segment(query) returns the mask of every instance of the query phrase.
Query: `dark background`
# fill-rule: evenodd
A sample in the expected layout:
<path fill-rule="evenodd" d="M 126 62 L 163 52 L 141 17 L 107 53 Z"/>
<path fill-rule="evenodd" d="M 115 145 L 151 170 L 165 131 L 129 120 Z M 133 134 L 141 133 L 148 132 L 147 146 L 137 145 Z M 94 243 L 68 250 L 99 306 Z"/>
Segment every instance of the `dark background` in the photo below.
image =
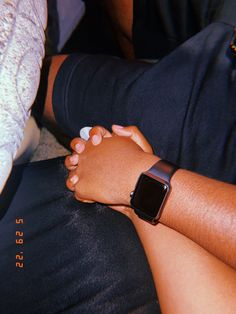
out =
<path fill-rule="evenodd" d="M 85 16 L 72 35 L 70 39 L 64 48 L 62 53 L 67 53 L 80 52 L 96 54 L 105 54 L 114 55 L 122 57 L 122 54 L 116 41 L 114 38 L 113 33 L 112 26 L 108 17 L 104 9 L 101 1 L 90 0 L 86 0 L 86 11 Z"/>

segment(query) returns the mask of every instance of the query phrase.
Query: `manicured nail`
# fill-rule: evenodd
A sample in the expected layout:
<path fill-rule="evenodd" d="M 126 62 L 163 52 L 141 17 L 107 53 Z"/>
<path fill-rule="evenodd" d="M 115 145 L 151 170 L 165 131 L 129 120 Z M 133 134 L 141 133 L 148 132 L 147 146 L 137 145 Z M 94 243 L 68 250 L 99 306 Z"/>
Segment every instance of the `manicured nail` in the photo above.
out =
<path fill-rule="evenodd" d="M 70 161 L 72 165 L 77 165 L 79 160 L 79 159 L 78 155 L 73 155 L 70 157 Z"/>
<path fill-rule="evenodd" d="M 101 141 L 101 136 L 97 135 L 93 135 L 95 136 L 92 136 L 92 142 L 94 145 L 98 145 Z"/>
<path fill-rule="evenodd" d="M 84 146 L 85 148 L 84 144 L 80 143 L 77 143 L 75 146 L 75 148 L 76 152 L 81 153 L 84 151 Z"/>
<path fill-rule="evenodd" d="M 115 127 L 117 129 L 123 129 L 124 127 L 125 126 L 117 125 L 113 125 L 113 127 Z"/>
<path fill-rule="evenodd" d="M 71 177 L 70 180 L 73 184 L 76 184 L 77 183 L 79 179 L 77 175 L 75 175 Z"/>
<path fill-rule="evenodd" d="M 132 132 L 129 131 L 125 129 L 125 127 L 118 125 L 113 125 L 113 127 L 114 131 L 118 133 L 123 136 L 132 136 Z"/>

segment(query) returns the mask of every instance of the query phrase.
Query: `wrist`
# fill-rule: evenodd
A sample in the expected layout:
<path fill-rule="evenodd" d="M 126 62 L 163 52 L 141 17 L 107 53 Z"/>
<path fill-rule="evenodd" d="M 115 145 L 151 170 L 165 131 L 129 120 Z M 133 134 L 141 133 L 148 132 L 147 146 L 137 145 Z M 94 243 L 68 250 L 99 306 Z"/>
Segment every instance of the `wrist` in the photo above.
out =
<path fill-rule="evenodd" d="M 137 182 L 140 175 L 144 172 L 148 170 L 154 164 L 158 161 L 160 160 L 160 158 L 152 154 L 142 152 L 136 159 L 133 165 L 132 170 L 131 172 L 130 170 L 129 176 L 127 179 L 127 185 L 125 199 L 125 205 L 131 206 L 130 205 L 130 199 L 131 201 L 130 195 L 132 191 L 134 191 Z M 133 214 L 133 209 L 131 209 L 131 210 Z"/>
<path fill-rule="evenodd" d="M 177 166 L 165 160 L 158 160 L 146 171 L 141 173 L 131 197 L 131 206 L 134 210 L 135 216 L 129 216 L 134 223 L 134 218 L 136 215 L 143 220 L 144 220 L 153 225 L 156 225 L 159 221 L 164 207 L 168 199 L 169 195 L 171 191 L 171 178 L 178 168 Z"/>

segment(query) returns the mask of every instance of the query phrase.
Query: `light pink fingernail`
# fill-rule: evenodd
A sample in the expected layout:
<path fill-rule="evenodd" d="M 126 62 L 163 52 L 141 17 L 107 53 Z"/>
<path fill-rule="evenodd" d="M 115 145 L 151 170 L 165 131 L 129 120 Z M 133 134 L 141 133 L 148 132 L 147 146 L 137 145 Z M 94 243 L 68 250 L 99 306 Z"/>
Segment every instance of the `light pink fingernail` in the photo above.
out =
<path fill-rule="evenodd" d="M 93 137 L 92 135 L 92 142 L 94 145 L 98 145 L 100 143 L 101 139 L 102 138 L 98 135 L 94 135 Z"/>
<path fill-rule="evenodd" d="M 85 148 L 84 144 L 78 143 L 75 145 L 76 152 L 81 153 L 84 151 L 84 146 Z"/>
<path fill-rule="evenodd" d="M 113 127 L 114 131 L 122 135 L 123 136 L 131 136 L 132 134 L 133 133 L 125 129 L 125 127 L 118 125 L 113 125 Z"/>
<path fill-rule="evenodd" d="M 124 127 L 125 126 L 117 125 L 113 125 L 113 127 L 115 127 L 117 129 L 123 129 Z"/>
<path fill-rule="evenodd" d="M 70 161 L 72 165 L 77 165 L 79 160 L 79 159 L 78 155 L 74 155 L 70 157 Z"/>
<path fill-rule="evenodd" d="M 75 175 L 71 177 L 70 180 L 73 184 L 76 184 L 77 183 L 79 179 L 77 175 Z"/>

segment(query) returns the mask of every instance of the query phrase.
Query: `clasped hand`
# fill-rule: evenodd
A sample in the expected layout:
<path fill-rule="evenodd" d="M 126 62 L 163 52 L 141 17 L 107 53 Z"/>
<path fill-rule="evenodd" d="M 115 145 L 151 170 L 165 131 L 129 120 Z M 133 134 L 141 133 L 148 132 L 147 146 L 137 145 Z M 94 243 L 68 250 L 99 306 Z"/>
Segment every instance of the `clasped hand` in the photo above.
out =
<path fill-rule="evenodd" d="M 71 147 L 73 151 L 72 155 L 67 156 L 65 162 L 66 167 L 70 172 L 66 183 L 68 188 L 73 191 L 76 199 L 83 202 L 100 202 L 120 211 L 127 213 L 127 208 L 130 204 L 130 194 L 133 190 L 140 174 L 151 167 L 158 159 L 153 153 L 152 148 L 143 135 L 137 128 L 132 126 L 128 127 L 124 127 L 112 125 L 113 134 L 102 127 L 98 126 L 90 129 L 90 137 L 87 142 L 80 138 L 73 139 L 71 143 Z"/>

